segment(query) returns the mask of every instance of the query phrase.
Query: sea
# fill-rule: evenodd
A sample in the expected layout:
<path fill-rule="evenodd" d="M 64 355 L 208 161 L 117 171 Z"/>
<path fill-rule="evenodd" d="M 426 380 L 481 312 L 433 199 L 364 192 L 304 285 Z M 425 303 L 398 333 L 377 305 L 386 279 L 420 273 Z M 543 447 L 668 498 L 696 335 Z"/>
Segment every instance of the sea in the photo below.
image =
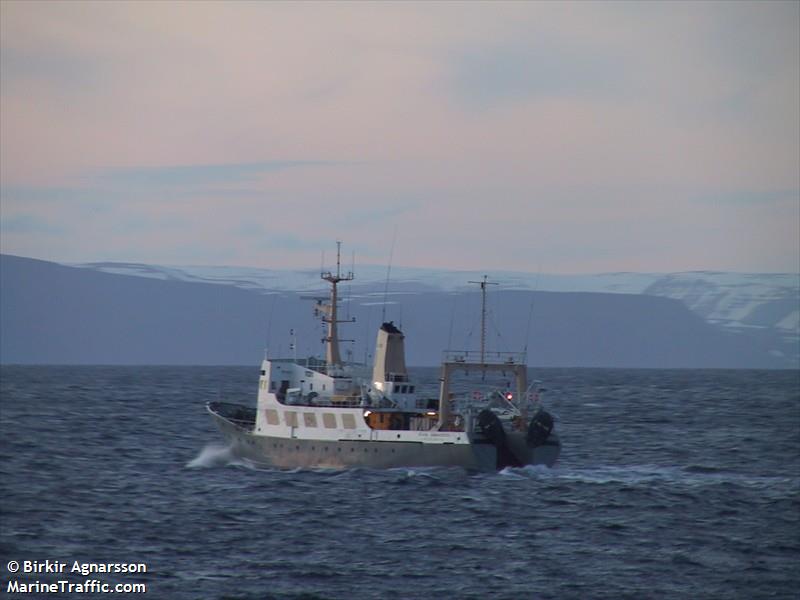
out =
<path fill-rule="evenodd" d="M 371 470 L 267 470 L 250 467 L 230 453 L 205 410 L 206 402 L 219 399 L 254 405 L 259 365 L 251 367 L 3 366 L 0 372 L 0 584 L 7 597 L 105 597 L 98 586 L 133 597 L 246 600 L 399 599 L 800 599 L 800 375 L 799 371 L 536 369 L 530 375 L 542 381 L 544 403 L 554 415 L 564 448 L 555 468 L 528 467 L 478 474 L 455 468 Z M 437 369 L 411 369 L 422 387 L 436 393 Z"/>

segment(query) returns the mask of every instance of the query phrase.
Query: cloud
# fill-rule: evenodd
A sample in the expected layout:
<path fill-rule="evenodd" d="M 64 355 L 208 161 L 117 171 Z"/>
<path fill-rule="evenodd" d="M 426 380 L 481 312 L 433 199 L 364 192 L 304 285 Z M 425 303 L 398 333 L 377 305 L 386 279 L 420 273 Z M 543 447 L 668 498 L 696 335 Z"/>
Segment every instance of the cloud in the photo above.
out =
<path fill-rule="evenodd" d="M 120 186 L 157 188 L 179 186 L 210 186 L 219 184 L 250 183 L 254 182 L 264 175 L 289 169 L 336 165 L 335 161 L 293 160 L 274 160 L 262 162 L 228 164 L 178 165 L 147 167 L 136 167 L 102 170 L 96 177 L 97 182 Z"/>
<path fill-rule="evenodd" d="M 387 204 L 364 208 L 357 211 L 350 210 L 337 221 L 340 226 L 364 226 L 369 225 L 373 226 L 378 225 L 386 228 L 385 231 L 389 231 L 393 222 L 403 215 L 411 212 L 419 208 L 419 203 L 413 202 L 409 202 L 401 204 Z"/>
<path fill-rule="evenodd" d="M 452 88 L 458 102 L 469 107 L 488 108 L 507 102 L 528 102 L 541 98 L 587 97 L 599 95 L 603 97 L 618 98 L 624 93 L 624 62 L 612 54 L 600 52 L 590 47 L 579 47 L 557 40 L 547 41 L 536 38 L 533 43 L 508 43 L 482 48 L 470 48 L 457 53 L 453 58 L 450 68 L 452 72 Z"/>
<path fill-rule="evenodd" d="M 796 208 L 800 212 L 800 189 L 791 190 L 741 190 L 703 194 L 697 198 L 697 202 L 726 206 L 758 206 L 764 208 L 772 208 L 782 205 Z"/>
<path fill-rule="evenodd" d="M 0 220 L 0 228 L 4 233 L 11 234 L 41 234 L 46 235 L 61 234 L 65 232 L 64 228 L 53 223 L 52 221 L 28 214 L 19 214 Z"/>
<path fill-rule="evenodd" d="M 4 86 L 16 86 L 39 82 L 49 85 L 56 85 L 63 92 L 80 92 L 100 84 L 104 74 L 98 70 L 101 65 L 100 61 L 85 60 L 66 49 L 58 52 L 46 52 L 3 46 L 3 68 L 0 74 L 0 83 Z"/>
<path fill-rule="evenodd" d="M 521 268 L 534 263 L 549 271 L 725 269 L 798 269 L 797 232 L 790 219 L 800 184 L 800 52 L 798 3 L 157 3 L 1 2 L 0 166 L 2 219 L 18 232 L 4 236 L 4 250 L 78 262 L 109 259 L 177 263 L 183 258 L 215 264 L 304 266 L 317 264 L 319 248 L 344 238 L 362 256 L 386 258 L 393 226 L 399 227 L 397 263 L 471 268 Z M 22 215 L 66 228 L 61 236 L 39 232 Z"/>
<path fill-rule="evenodd" d="M 0 197 L 6 206 L 12 205 L 47 204 L 72 204 L 97 199 L 97 191 L 93 189 L 84 187 L 13 185 L 3 185 L 0 189 Z"/>

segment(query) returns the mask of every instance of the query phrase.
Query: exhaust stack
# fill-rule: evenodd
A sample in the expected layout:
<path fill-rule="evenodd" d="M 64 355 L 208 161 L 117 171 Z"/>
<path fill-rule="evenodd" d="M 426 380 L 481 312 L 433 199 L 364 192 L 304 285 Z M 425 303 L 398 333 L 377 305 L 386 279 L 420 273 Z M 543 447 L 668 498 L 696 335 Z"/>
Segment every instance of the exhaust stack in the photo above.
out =
<path fill-rule="evenodd" d="M 390 321 L 383 323 L 379 329 L 376 344 L 372 383 L 395 382 L 404 382 L 409 381 L 405 362 L 404 347 L 404 334 Z"/>

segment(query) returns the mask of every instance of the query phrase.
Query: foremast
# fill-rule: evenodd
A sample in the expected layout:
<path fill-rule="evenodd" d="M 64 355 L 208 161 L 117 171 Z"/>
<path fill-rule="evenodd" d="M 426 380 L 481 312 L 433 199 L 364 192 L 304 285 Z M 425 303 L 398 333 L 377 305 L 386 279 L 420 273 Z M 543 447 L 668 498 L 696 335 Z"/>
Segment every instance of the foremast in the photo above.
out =
<path fill-rule="evenodd" d="M 355 319 L 343 320 L 338 320 L 338 284 L 343 281 L 349 281 L 354 279 L 354 273 L 348 272 L 345 276 L 341 271 L 341 260 L 340 255 L 341 241 L 337 241 L 337 252 L 336 273 L 329 271 L 321 271 L 321 278 L 331 284 L 330 300 L 328 305 L 319 306 L 323 316 L 323 321 L 328 324 L 328 334 L 323 340 L 326 344 L 326 361 L 329 372 L 342 364 L 339 346 L 338 329 L 337 324 L 341 322 L 351 322 Z"/>

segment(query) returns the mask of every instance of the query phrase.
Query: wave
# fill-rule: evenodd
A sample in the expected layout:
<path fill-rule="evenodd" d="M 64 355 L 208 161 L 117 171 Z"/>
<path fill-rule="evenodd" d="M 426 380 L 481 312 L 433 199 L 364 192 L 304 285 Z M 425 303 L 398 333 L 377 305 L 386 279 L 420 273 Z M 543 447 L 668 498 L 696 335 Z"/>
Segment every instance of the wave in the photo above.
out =
<path fill-rule="evenodd" d="M 513 479 L 545 478 L 553 475 L 553 469 L 544 465 L 528 465 L 521 467 L 505 467 L 496 474 L 506 478 Z"/>
<path fill-rule="evenodd" d="M 507 467 L 495 475 L 514 480 L 536 480 L 558 482 L 571 482 L 591 484 L 623 484 L 629 486 L 643 485 L 657 483 L 693 487 L 726 484 L 731 484 L 743 487 L 774 488 L 779 489 L 795 487 L 800 484 L 796 478 L 741 473 L 705 465 L 665 466 L 647 464 L 643 465 L 603 465 L 587 468 L 563 468 L 558 466 L 551 468 L 540 465 L 530 465 L 518 468 Z"/>
<path fill-rule="evenodd" d="M 186 468 L 214 468 L 232 465 L 239 466 L 251 466 L 248 462 L 237 456 L 232 445 L 225 446 L 211 443 L 206 445 L 197 456 L 186 464 Z"/>
<path fill-rule="evenodd" d="M 726 470 L 716 467 L 704 465 L 694 464 L 693 465 L 689 465 L 683 468 L 686 473 L 705 474 L 722 473 Z"/>

